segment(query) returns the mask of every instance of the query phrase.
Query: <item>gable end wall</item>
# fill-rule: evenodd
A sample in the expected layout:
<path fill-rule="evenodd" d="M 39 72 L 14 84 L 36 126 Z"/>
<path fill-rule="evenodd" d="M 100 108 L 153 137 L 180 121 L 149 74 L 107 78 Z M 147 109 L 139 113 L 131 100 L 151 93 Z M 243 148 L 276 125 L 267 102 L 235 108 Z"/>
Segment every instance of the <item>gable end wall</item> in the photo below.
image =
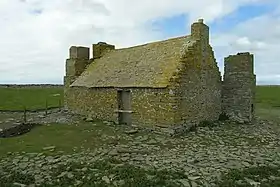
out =
<path fill-rule="evenodd" d="M 177 81 L 176 97 L 178 108 L 176 115 L 176 124 L 180 124 L 185 123 L 190 121 L 199 122 L 206 120 L 211 121 L 217 120 L 221 112 L 221 77 L 216 61 L 214 57 L 214 53 L 210 45 L 204 45 L 204 42 L 197 41 L 193 46 L 188 48 L 185 55 L 187 58 L 182 59 L 182 66 L 181 70 L 178 74 Z"/>

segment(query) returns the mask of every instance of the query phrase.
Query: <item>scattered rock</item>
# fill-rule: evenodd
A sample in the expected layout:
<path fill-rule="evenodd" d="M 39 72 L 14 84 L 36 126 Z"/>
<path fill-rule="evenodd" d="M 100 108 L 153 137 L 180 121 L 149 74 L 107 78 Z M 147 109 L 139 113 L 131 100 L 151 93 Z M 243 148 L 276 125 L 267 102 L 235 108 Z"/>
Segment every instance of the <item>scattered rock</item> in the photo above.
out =
<path fill-rule="evenodd" d="M 244 177 L 244 180 L 252 186 L 257 187 L 261 186 L 260 185 L 260 182 L 257 182 L 251 179 Z"/>
<path fill-rule="evenodd" d="M 200 176 L 189 176 L 188 179 L 192 181 L 196 180 L 200 178 Z"/>
<path fill-rule="evenodd" d="M 102 179 L 104 181 L 108 184 L 110 184 L 110 180 L 108 176 L 103 176 Z"/>
<path fill-rule="evenodd" d="M 13 183 L 14 186 L 23 187 L 27 187 L 27 185 L 15 182 L 16 183 Z"/>
<path fill-rule="evenodd" d="M 45 147 L 42 149 L 46 151 L 50 150 L 53 150 L 57 147 L 55 146 L 51 146 L 47 147 Z"/>
<path fill-rule="evenodd" d="M 110 156 L 117 156 L 119 154 L 117 150 L 116 149 L 114 149 L 112 150 L 108 153 Z"/>
<path fill-rule="evenodd" d="M 83 121 L 88 122 L 94 122 L 94 119 L 91 117 L 89 116 L 83 119 L 85 120 Z"/>
<path fill-rule="evenodd" d="M 190 180 L 184 179 L 179 179 L 178 181 L 184 185 L 184 187 L 191 187 L 191 185 L 189 181 Z"/>
<path fill-rule="evenodd" d="M 135 130 L 130 130 L 124 132 L 127 134 L 134 134 L 138 133 L 138 130 L 134 129 Z"/>

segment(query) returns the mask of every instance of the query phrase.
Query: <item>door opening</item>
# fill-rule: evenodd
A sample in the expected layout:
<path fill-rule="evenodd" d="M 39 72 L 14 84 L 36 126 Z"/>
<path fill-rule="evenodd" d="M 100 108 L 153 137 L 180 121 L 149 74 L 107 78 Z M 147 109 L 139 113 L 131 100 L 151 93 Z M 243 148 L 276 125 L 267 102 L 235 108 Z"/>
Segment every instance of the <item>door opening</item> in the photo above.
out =
<path fill-rule="evenodd" d="M 117 96 L 118 98 L 118 120 L 119 124 L 126 124 L 130 125 L 132 123 L 132 119 L 131 114 L 132 113 L 131 108 L 131 91 L 129 90 L 118 90 Z"/>
<path fill-rule="evenodd" d="M 251 104 L 251 112 L 253 115 L 254 111 L 254 104 Z"/>

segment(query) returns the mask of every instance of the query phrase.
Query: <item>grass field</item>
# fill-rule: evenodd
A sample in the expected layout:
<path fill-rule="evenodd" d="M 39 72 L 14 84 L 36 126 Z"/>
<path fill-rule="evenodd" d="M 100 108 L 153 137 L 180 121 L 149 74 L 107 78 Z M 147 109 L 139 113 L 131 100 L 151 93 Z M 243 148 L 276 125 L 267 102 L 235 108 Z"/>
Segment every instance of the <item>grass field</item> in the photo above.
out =
<path fill-rule="evenodd" d="M 77 125 L 59 124 L 52 124 L 35 128 L 30 133 L 17 137 L 4 139 L 0 139 L 0 159 L 8 156 L 12 152 L 43 153 L 46 155 L 69 154 L 78 153 L 83 150 L 99 148 L 108 145 L 113 145 L 118 142 L 124 143 L 130 141 L 143 134 L 132 135 L 128 136 L 124 133 L 104 124 L 99 121 L 92 123 L 82 123 Z M 45 109 L 46 98 L 50 107 L 58 107 L 60 98 L 63 103 L 63 88 L 51 88 L 47 89 L 37 88 L 22 89 L 8 88 L 0 88 L 0 110 L 22 110 L 24 105 L 28 109 Z M 174 178 L 185 175 L 182 173 L 173 173 L 169 171 L 170 175 L 163 171 L 148 171 L 155 176 L 154 181 L 145 179 L 145 171 L 135 167 L 128 165 L 123 166 L 117 169 L 108 164 L 110 161 L 106 163 L 93 163 L 100 165 L 97 167 L 106 168 L 105 173 L 110 169 L 115 175 L 127 182 L 125 186 L 174 186 L 163 182 L 171 176 Z M 280 103 L 280 86 L 269 87 L 267 86 L 257 86 L 256 98 L 257 106 L 256 110 L 258 115 L 267 119 L 279 119 Z M 233 170 L 222 178 L 223 180 L 220 186 L 236 186 L 235 181 L 245 177 L 256 176 L 260 175 L 264 176 L 272 174 L 276 176 L 280 175 L 279 170 L 267 167 L 260 168 L 251 168 L 241 171 Z M 22 179 L 22 182 L 32 183 L 34 179 L 32 177 L 24 176 L 18 173 L 11 173 L 12 177 L 1 183 L 1 173 L 0 176 L 0 186 L 7 186 L 13 182 L 12 179 L 17 178 Z M 69 186 L 70 179 L 63 178 L 61 181 L 56 181 L 56 185 L 61 186 Z M 58 167 L 52 175 L 59 175 L 64 169 Z M 44 147 L 55 146 L 55 151 L 44 151 Z M 75 169 L 83 169 L 84 165 L 74 165 L 73 173 Z M 280 185 L 279 180 L 269 185 L 275 187 Z M 99 184 L 94 186 L 107 186 L 104 181 Z M 53 97 L 52 94 L 60 94 L 61 97 Z M 92 186 L 91 181 L 83 186 Z M 134 185 L 137 180 L 139 185 Z M 115 139 L 111 139 L 107 137 L 115 137 Z M 130 180 L 134 177 L 135 181 Z M 83 175 L 76 174 L 81 177 Z"/>
<path fill-rule="evenodd" d="M 22 110 L 25 105 L 27 109 L 44 109 L 46 105 L 47 100 L 49 107 L 59 107 L 59 100 L 61 100 L 61 104 L 63 104 L 63 88 L 23 88 L 25 89 L 19 88 L 0 88 L 0 110 Z M 271 108 L 280 107 L 280 86 L 257 86 L 256 93 L 256 101 L 259 107 L 266 108 Z M 54 94 L 60 94 L 60 96 L 54 96 Z"/>
<path fill-rule="evenodd" d="M 25 106 L 27 110 L 31 110 L 38 109 L 45 109 L 46 107 L 46 101 L 48 107 L 58 107 L 63 104 L 63 88 L 41 88 L 35 87 L 33 88 L 0 88 L 0 110 L 23 110 Z M 56 96 L 55 94 L 60 94 L 60 96 Z"/>
<path fill-rule="evenodd" d="M 280 109 L 280 86 L 257 86 L 256 91 L 256 103 L 257 103 L 259 107 L 273 107 L 271 108 L 279 107 Z"/>

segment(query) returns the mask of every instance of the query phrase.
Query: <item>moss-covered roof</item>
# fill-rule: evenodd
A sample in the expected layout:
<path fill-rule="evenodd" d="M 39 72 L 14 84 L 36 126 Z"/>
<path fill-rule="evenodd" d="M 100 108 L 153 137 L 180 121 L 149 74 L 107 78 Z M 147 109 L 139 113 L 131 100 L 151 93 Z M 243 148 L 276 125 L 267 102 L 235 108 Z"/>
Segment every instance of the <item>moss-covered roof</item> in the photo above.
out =
<path fill-rule="evenodd" d="M 107 53 L 102 57 L 93 61 L 81 75 L 71 86 L 96 87 L 143 87 L 160 88 L 168 86 L 173 74 L 179 66 L 182 53 L 186 48 L 194 43 L 190 36 L 179 37 L 170 39 L 146 44 L 132 47 L 113 50 Z"/>

